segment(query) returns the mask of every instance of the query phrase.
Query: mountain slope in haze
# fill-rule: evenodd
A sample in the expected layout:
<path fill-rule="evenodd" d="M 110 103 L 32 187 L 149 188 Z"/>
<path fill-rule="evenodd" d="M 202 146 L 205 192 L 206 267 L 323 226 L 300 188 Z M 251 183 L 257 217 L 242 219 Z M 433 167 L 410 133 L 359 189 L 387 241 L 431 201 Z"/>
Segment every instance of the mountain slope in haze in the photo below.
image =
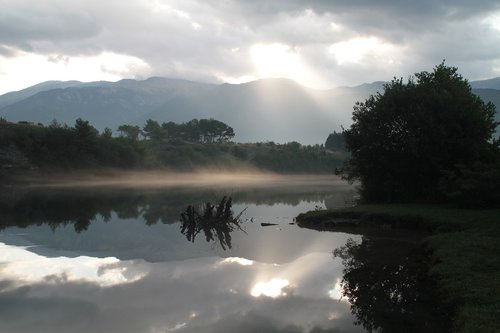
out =
<path fill-rule="evenodd" d="M 0 96 L 0 109 L 8 105 L 10 105 L 34 95 L 40 92 L 55 89 L 66 88 L 81 85 L 82 83 L 78 81 L 46 81 L 27 88 L 22 90 L 18 91 L 9 92 Z"/>
<path fill-rule="evenodd" d="M 335 129 L 339 129 L 339 125 L 349 123 L 352 109 L 353 97 L 348 95 L 347 101 L 333 92 L 319 91 L 308 89 L 292 81 L 283 79 L 266 79 L 238 85 L 228 84 L 219 85 L 194 98 L 179 98 L 172 100 L 140 118 L 137 124 L 142 124 L 149 118 L 161 121 L 173 121 L 180 122 L 187 121 L 193 118 L 213 118 L 226 122 L 234 128 L 237 136 L 236 140 L 244 142 L 249 141 L 274 141 L 278 142 L 297 141 L 304 143 L 324 143 L 329 133 Z"/>
<path fill-rule="evenodd" d="M 80 83 L 76 86 L 48 90 L 39 92 L 20 101 L 4 107 L 0 110 L 0 115 L 11 121 L 25 120 L 47 124 L 54 119 L 62 123 L 73 124 L 77 118 L 83 118 L 90 121 L 93 125 L 100 129 L 107 127 L 115 129 L 122 124 L 136 122 L 138 118 L 179 95 L 189 98 L 192 94 L 196 95 L 208 85 L 181 80 L 151 78 L 145 81 L 123 80 L 114 83 L 110 82 L 102 82 Z"/>
<path fill-rule="evenodd" d="M 60 122 L 72 125 L 77 118 L 84 118 L 101 130 L 108 126 L 114 130 L 121 124 L 133 124 L 141 126 L 150 118 L 161 122 L 184 122 L 196 118 L 214 118 L 226 123 L 234 128 L 236 135 L 235 140 L 242 142 L 269 141 L 281 142 L 296 141 L 307 144 L 324 143 L 330 132 L 350 125 L 353 106 L 356 101 L 363 101 L 371 95 L 383 90 L 383 82 L 376 82 L 353 87 L 341 87 L 329 90 L 313 90 L 286 79 L 264 79 L 242 84 L 208 84 L 176 79 L 154 77 L 142 81 L 128 79 L 115 82 L 104 81 L 85 83 L 74 81 L 63 82 L 50 81 L 19 91 L 0 96 L 0 116 L 10 121 L 19 121 L 24 120 L 48 124 L 54 119 Z M 487 101 L 493 101 L 500 113 L 500 89 L 496 89 L 500 82 L 500 78 L 495 79 L 472 82 L 473 91 Z"/>
<path fill-rule="evenodd" d="M 475 89 L 495 89 L 500 90 L 500 77 L 496 77 L 491 79 L 474 81 L 470 82 L 472 88 Z"/>
<path fill-rule="evenodd" d="M 349 125 L 354 101 L 366 98 L 366 85 L 360 95 L 353 88 L 350 93 L 331 91 L 319 91 L 306 88 L 290 80 L 282 79 L 266 79 L 243 84 L 206 84 L 174 79 L 158 78 L 151 78 L 143 81 L 123 80 L 114 83 L 108 82 L 81 83 L 68 87 L 41 91 L 0 109 L 0 115 L 10 121 L 19 121 L 24 120 L 48 124 L 54 119 L 62 123 L 73 124 L 76 119 L 80 117 L 90 121 L 93 125 L 100 129 L 107 127 L 115 129 L 122 124 L 136 124 L 142 126 L 148 118 L 164 122 L 168 121 L 181 122 L 188 121 L 194 118 L 214 118 L 227 123 L 235 129 L 237 141 L 272 141 L 279 142 L 298 141 L 304 143 L 324 143 L 329 133 L 343 125 Z"/>

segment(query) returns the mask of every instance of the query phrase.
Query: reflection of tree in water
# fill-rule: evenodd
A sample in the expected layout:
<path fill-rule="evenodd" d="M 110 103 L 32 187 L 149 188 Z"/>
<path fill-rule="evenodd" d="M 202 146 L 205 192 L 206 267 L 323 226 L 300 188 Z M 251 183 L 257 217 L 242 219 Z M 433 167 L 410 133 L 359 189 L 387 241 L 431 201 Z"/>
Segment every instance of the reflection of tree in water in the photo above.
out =
<path fill-rule="evenodd" d="M 48 225 L 54 229 L 70 224 L 74 225 L 77 232 L 85 231 L 96 218 L 101 218 L 105 222 L 110 221 L 113 214 L 122 219 L 134 219 L 143 218 L 148 226 L 158 223 L 171 224 L 179 222 L 179 212 L 183 212 L 188 202 L 203 202 L 210 198 L 218 197 L 224 190 L 188 188 L 150 189 L 111 189 L 45 189 L 12 193 L 0 192 L 0 230 L 9 227 L 28 227 L 32 225 Z M 240 204 L 263 204 L 267 205 L 282 204 L 296 205 L 302 201 L 322 201 L 324 197 L 323 190 L 319 193 L 314 187 L 284 188 L 277 187 L 267 188 L 243 188 L 232 191 L 234 200 Z"/>
<path fill-rule="evenodd" d="M 203 212 L 200 214 L 194 206 L 189 205 L 181 215 L 181 233 L 185 235 L 188 241 L 194 242 L 196 235 L 203 231 L 207 242 L 218 240 L 222 248 L 225 250 L 232 247 L 231 242 L 231 233 L 236 228 L 241 229 L 239 224 L 241 215 L 244 211 L 240 212 L 236 217 L 233 216 L 232 205 L 232 198 L 224 196 L 217 206 L 213 205 L 208 201 L 203 208 Z"/>
<path fill-rule="evenodd" d="M 434 283 L 428 275 L 426 262 L 427 258 L 421 246 L 403 240 L 371 239 L 364 237 L 360 245 L 351 239 L 344 246 L 334 250 L 334 256 L 341 258 L 345 267 L 342 283 L 343 293 L 351 304 L 351 310 L 357 319 L 356 324 L 361 325 L 368 331 L 393 332 L 426 332 L 447 331 L 449 327 L 449 319 L 447 315 L 447 309 L 439 302 Z"/>

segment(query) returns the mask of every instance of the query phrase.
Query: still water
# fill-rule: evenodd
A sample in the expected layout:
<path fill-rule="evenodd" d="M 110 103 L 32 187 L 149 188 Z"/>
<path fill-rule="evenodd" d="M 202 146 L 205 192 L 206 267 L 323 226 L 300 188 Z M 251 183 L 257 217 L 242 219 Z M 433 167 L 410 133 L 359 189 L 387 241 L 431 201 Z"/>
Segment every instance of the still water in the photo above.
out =
<path fill-rule="evenodd" d="M 303 229 L 294 224 L 294 217 L 308 210 L 341 207 L 352 203 L 354 189 L 334 179 L 320 181 L 286 182 L 264 186 L 237 186 L 229 183 L 203 186 L 139 188 L 94 187 L 82 189 L 68 188 L 35 189 L 5 192 L 0 199 L 0 332 L 229 332 L 361 332 L 379 328 L 380 324 L 371 322 L 373 315 L 365 309 L 361 317 L 354 306 L 361 301 L 359 295 L 349 294 L 350 280 L 344 278 L 356 261 L 355 253 L 367 240 L 358 235 Z M 223 246 L 220 237 L 211 239 L 201 232 L 192 240 L 181 232 L 181 214 L 191 205 L 202 215 L 203 205 L 209 202 L 215 205 L 224 195 L 232 198 L 231 213 L 239 217 L 239 226 L 230 232 L 230 246 Z M 405 275 L 406 288 L 414 290 L 416 286 Z M 399 309 L 406 313 L 414 308 Z"/>

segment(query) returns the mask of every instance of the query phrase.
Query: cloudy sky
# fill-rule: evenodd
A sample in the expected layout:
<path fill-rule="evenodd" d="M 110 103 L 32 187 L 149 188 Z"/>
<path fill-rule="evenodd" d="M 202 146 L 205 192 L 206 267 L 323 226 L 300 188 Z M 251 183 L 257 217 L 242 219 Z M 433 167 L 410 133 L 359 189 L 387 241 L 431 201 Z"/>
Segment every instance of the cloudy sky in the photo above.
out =
<path fill-rule="evenodd" d="M 45 80 L 118 80 L 122 78 L 144 79 L 150 76 L 164 76 L 216 83 L 221 82 L 239 83 L 266 77 L 286 77 L 313 88 L 328 88 L 407 76 L 417 71 L 428 70 L 445 59 L 447 64 L 457 66 L 463 75 L 471 80 L 500 76 L 500 2 L 496 0 L 432 0 L 410 1 L 384 0 L 377 1 L 363 0 L 267 0 L 43 0 L 0 0 L 0 93 L 20 89 Z"/>

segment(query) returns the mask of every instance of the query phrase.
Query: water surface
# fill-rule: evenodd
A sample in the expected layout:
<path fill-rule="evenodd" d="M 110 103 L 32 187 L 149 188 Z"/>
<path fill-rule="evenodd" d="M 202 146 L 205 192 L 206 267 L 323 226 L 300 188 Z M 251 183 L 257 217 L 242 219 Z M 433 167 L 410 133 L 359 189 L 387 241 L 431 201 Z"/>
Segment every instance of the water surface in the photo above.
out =
<path fill-rule="evenodd" d="M 353 188 L 332 179 L 331 183 L 285 182 L 270 186 L 246 184 L 242 186 L 193 186 L 133 187 L 39 188 L 4 195 L 1 200 L 0 265 L 0 332 L 307 332 L 364 332 L 351 313 L 349 300 L 342 296 L 342 260 L 331 255 L 335 248 L 345 245 L 349 237 L 359 242 L 362 237 L 338 233 L 328 233 L 302 229 L 294 224 L 294 216 L 312 209 L 341 207 L 352 202 Z M 240 229 L 231 232 L 231 248 L 224 250 L 217 241 L 207 241 L 203 235 L 198 235 L 192 243 L 180 231 L 179 217 L 189 204 L 198 207 L 209 201 L 215 204 L 224 195 L 232 196 L 235 216 L 242 211 Z"/>

